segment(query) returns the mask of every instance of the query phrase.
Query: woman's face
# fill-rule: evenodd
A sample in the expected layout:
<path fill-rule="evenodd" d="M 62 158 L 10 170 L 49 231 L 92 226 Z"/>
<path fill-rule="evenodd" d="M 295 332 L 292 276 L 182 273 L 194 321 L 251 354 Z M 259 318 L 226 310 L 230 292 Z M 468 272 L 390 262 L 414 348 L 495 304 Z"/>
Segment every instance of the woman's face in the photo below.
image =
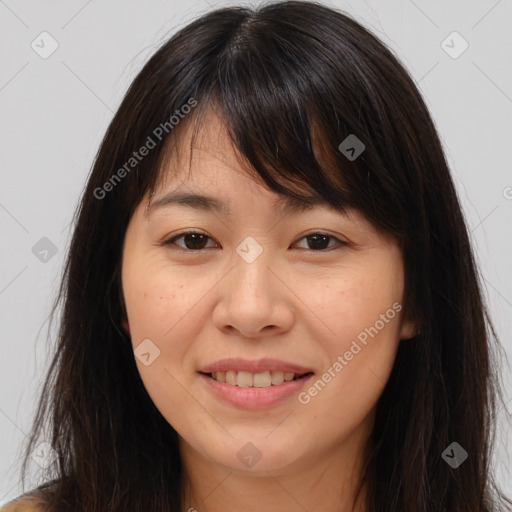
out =
<path fill-rule="evenodd" d="M 303 210 L 288 208 L 285 199 L 250 178 L 242 171 L 219 120 L 209 115 L 195 146 L 190 176 L 188 172 L 188 153 L 184 159 L 173 157 L 166 180 L 154 196 L 148 219 L 144 215 L 145 201 L 138 206 L 129 224 L 123 249 L 122 284 L 127 311 L 126 329 L 130 334 L 141 379 L 158 410 L 180 435 L 181 445 L 198 457 L 230 469 L 258 473 L 269 471 L 276 473 L 320 460 L 328 454 L 348 450 L 371 432 L 374 406 L 388 379 L 400 339 L 414 336 L 413 325 L 402 320 L 403 266 L 399 247 L 378 233 L 362 215 L 352 210 L 347 217 L 322 203 Z M 167 194 L 208 196 L 212 200 L 172 200 Z M 289 382 L 291 373 L 307 376 Z M 218 369 L 217 380 L 205 375 Z M 189 230 L 200 234 L 184 235 Z"/>

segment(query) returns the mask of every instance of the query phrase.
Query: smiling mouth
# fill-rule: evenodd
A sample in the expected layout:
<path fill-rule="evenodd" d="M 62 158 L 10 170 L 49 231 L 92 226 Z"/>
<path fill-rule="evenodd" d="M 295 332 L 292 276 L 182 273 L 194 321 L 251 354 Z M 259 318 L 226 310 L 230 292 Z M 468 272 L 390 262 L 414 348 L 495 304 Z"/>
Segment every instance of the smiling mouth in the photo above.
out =
<path fill-rule="evenodd" d="M 245 371 L 236 371 L 230 370 L 225 372 L 218 371 L 211 373 L 199 372 L 204 375 L 218 382 L 237 387 L 251 387 L 262 388 L 282 385 L 283 383 L 301 379 L 310 376 L 314 372 L 309 372 L 300 374 L 291 372 L 275 371 L 266 371 L 257 373 L 253 373 Z"/>

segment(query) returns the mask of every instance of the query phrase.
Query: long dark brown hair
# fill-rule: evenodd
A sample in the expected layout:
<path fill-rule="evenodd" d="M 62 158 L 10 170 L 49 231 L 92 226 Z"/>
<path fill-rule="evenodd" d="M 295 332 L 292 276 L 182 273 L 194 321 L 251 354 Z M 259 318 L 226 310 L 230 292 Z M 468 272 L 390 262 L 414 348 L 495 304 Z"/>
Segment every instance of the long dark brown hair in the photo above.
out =
<path fill-rule="evenodd" d="M 231 7 L 211 11 L 184 27 L 159 48 L 132 82 L 102 141 L 75 216 L 72 240 L 52 314 L 62 305 L 58 336 L 23 460 L 22 481 L 24 490 L 31 453 L 41 441 L 48 441 L 59 457 L 43 474 L 45 483 L 33 490 L 44 498 L 45 510 L 64 512 L 181 511 L 183 479 L 177 434 L 154 405 L 139 376 L 130 339 L 120 324 L 125 315 L 119 271 L 125 232 L 132 213 L 148 192 L 152 196 L 162 176 L 164 157 L 179 147 L 176 135 L 194 119 L 196 130 L 207 108 L 215 108 L 225 121 L 233 144 L 252 173 L 276 193 L 302 198 L 321 197 L 337 209 L 357 208 L 381 231 L 393 235 L 402 247 L 405 273 L 404 315 L 421 323 L 421 333 L 400 344 L 392 373 L 377 404 L 375 425 L 365 453 L 364 481 L 370 512 L 484 512 L 511 510 L 511 501 L 501 494 L 493 478 L 491 465 L 496 419 L 503 401 L 498 361 L 503 352 L 484 303 L 483 288 L 468 235 L 468 230 L 435 125 L 413 79 L 388 47 L 349 15 L 315 2 L 292 1 L 266 4 L 257 8 Z M 456 470 L 441 455 L 455 441 L 469 454 Z M 349 158 L 341 143 L 353 134 L 366 148 L 356 159 Z M 131 160 L 142 146 L 151 147 L 145 156 Z"/>

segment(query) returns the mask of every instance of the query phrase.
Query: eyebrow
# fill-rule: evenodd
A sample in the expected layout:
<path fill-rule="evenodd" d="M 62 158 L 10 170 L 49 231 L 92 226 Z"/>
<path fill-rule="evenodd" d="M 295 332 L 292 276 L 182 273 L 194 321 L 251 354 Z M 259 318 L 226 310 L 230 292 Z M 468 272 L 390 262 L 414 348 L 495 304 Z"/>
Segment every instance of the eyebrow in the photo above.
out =
<path fill-rule="evenodd" d="M 194 193 L 183 193 L 171 192 L 152 202 L 148 208 L 148 217 L 153 211 L 173 205 L 180 205 L 202 210 L 215 212 L 227 216 L 231 216 L 232 214 L 227 203 L 215 197 Z M 291 196 L 286 196 L 273 201 L 274 204 L 281 203 L 280 210 L 283 214 L 292 213 L 301 213 L 313 209 L 316 205 L 331 206 L 327 201 L 320 197 L 298 198 Z"/>

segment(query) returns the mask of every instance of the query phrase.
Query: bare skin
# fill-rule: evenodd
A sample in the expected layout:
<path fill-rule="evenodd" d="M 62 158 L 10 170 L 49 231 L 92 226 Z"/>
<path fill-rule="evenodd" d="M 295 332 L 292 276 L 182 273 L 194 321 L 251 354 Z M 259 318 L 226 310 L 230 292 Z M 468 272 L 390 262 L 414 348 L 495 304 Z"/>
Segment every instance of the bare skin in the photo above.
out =
<path fill-rule="evenodd" d="M 184 511 L 215 512 L 230 510 L 281 512 L 309 511 L 364 512 L 364 489 L 353 510 L 352 505 L 362 463 L 362 450 L 373 428 L 375 405 L 390 374 L 399 342 L 415 335 L 417 326 L 401 317 L 404 281 L 402 256 L 398 245 L 375 230 L 362 214 L 351 210 L 348 217 L 322 204 L 307 211 L 282 213 L 283 198 L 254 180 L 241 169 L 219 118 L 208 114 L 196 143 L 190 176 L 186 149 L 183 158 L 173 158 L 153 202 L 172 191 L 205 194 L 227 202 L 231 214 L 174 204 L 151 210 L 148 218 L 144 217 L 145 200 L 138 206 L 127 228 L 123 253 L 122 282 L 127 311 L 124 327 L 130 334 L 134 350 L 147 338 L 161 352 L 148 366 L 135 358 L 143 383 L 159 411 L 180 435 L 180 450 L 186 477 Z M 204 366 L 229 356 L 253 360 L 270 357 L 312 368 L 314 375 L 298 393 L 260 411 L 231 405 L 214 394 L 198 372 Z M 255 260 L 248 264 L 235 249 L 250 235 L 263 250 Z M 248 442 L 261 457 L 251 468 L 237 454 Z M 206 236 L 202 240 L 179 237 L 172 244 L 162 245 L 185 231 L 199 232 Z M 378 331 L 356 350 L 353 344 L 370 326 Z M 307 239 L 317 233 L 329 235 L 321 249 Z M 319 378 L 325 384 L 320 390 L 308 392 Z M 183 140 L 183 148 L 189 147 L 188 135 Z"/>

